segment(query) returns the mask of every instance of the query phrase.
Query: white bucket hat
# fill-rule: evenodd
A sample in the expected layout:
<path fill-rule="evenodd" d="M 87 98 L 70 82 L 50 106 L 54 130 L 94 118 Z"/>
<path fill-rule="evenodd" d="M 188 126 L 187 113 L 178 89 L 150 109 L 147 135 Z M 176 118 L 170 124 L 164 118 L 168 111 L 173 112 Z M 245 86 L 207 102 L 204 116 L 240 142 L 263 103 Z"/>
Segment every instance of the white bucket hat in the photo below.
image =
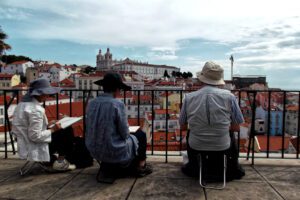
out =
<path fill-rule="evenodd" d="M 197 78 L 202 82 L 211 85 L 225 85 L 225 83 L 223 79 L 224 75 L 224 71 L 222 67 L 219 65 L 211 61 L 207 61 L 209 62 L 206 62 L 201 71 L 197 73 Z"/>

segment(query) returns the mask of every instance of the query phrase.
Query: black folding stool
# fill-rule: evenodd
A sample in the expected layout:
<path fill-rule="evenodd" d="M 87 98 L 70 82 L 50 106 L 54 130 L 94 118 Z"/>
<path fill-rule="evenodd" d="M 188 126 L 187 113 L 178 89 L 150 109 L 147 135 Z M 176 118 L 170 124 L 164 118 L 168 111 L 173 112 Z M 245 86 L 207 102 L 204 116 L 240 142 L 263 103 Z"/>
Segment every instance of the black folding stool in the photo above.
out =
<path fill-rule="evenodd" d="M 227 162 L 227 157 L 224 151 L 219 152 L 217 151 L 202 151 L 198 154 L 199 156 L 199 183 L 202 188 L 208 189 L 212 189 L 221 190 L 225 188 L 226 184 L 226 180 Z M 209 159 L 213 160 L 216 157 L 213 155 L 217 155 L 220 159 L 222 154 L 223 159 L 222 164 L 223 162 L 223 172 L 222 177 L 223 175 L 223 181 L 222 179 L 223 184 L 221 187 L 213 186 L 206 186 L 203 182 L 203 176 L 202 172 L 204 171 L 203 168 L 205 167 L 203 163 L 204 159 L 206 159 L 205 162 L 210 162 Z M 206 171 L 208 170 L 207 168 Z"/>

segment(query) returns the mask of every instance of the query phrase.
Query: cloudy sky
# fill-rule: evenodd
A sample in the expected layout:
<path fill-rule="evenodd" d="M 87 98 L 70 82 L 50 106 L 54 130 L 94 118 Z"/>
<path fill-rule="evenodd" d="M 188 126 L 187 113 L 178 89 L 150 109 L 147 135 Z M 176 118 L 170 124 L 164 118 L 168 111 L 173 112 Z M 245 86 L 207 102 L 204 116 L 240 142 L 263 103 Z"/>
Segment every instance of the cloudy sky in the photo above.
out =
<path fill-rule="evenodd" d="M 298 0 L 271 1 L 253 0 L 249 1 L 231 0 L 224 1 L 220 0 L 136 0 L 50 0 L 0 0 L 0 24 L 2 28 L 9 36 L 7 42 L 14 48 L 6 54 L 26 55 L 34 59 L 51 60 L 64 64 L 88 64 L 94 66 L 97 52 L 100 47 L 104 52 L 108 46 L 111 50 L 114 59 L 128 58 L 144 61 L 151 63 L 172 65 L 180 67 L 182 71 L 190 71 L 194 73 L 200 70 L 206 61 L 211 60 L 221 64 L 225 69 L 225 79 L 230 79 L 230 64 L 229 57 L 232 53 L 235 59 L 234 66 L 234 74 L 247 75 L 266 75 L 270 87 L 277 87 L 285 89 L 300 89 L 300 4 Z"/>

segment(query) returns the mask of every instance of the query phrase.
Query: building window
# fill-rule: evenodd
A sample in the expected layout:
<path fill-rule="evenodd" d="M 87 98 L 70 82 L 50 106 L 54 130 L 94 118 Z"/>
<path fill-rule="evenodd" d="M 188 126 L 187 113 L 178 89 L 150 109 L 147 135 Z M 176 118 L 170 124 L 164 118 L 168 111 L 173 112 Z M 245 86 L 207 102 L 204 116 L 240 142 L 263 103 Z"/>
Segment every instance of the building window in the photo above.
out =
<path fill-rule="evenodd" d="M 2 111 L 4 111 L 2 107 L 0 110 L 0 115 L 4 115 L 4 112 Z"/>

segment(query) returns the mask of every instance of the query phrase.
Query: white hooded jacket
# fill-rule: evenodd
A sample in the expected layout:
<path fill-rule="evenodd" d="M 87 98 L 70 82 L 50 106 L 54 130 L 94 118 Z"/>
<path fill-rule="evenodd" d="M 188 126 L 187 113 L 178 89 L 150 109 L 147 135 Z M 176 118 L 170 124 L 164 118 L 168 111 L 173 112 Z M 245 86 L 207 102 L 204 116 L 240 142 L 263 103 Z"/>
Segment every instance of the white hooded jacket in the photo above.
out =
<path fill-rule="evenodd" d="M 48 123 L 47 118 L 45 114 L 45 110 L 34 97 L 30 102 L 20 102 L 16 108 L 13 115 L 12 126 L 12 133 L 17 137 L 18 151 L 19 157 L 22 159 L 26 159 L 30 161 L 36 161 L 41 162 L 46 161 L 50 161 L 49 148 L 48 143 L 52 142 L 51 141 L 51 131 L 47 129 Z"/>

